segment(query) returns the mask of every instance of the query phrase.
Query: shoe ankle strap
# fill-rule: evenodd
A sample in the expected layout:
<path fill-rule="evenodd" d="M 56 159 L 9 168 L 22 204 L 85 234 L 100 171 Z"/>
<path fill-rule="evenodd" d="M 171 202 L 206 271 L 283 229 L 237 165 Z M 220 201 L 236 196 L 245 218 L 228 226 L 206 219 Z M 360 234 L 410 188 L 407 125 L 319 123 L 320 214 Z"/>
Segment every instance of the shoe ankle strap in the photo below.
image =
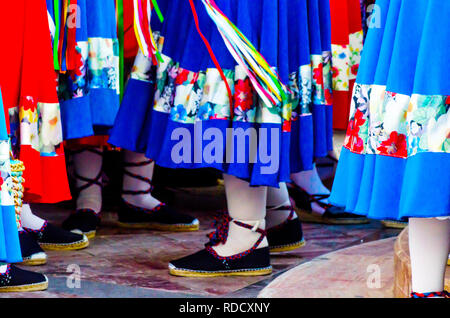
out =
<path fill-rule="evenodd" d="M 266 207 L 266 210 L 269 211 L 275 212 L 276 211 L 285 211 L 289 210 L 290 212 L 290 213 L 286 221 L 289 221 L 293 219 L 295 212 L 292 202 L 289 204 L 291 205 L 286 205 L 284 204 L 280 206 L 270 207 Z M 291 199 L 289 200 L 292 201 Z"/>
<path fill-rule="evenodd" d="M 142 167 L 148 165 L 150 165 L 154 161 L 149 159 L 149 160 L 144 161 L 135 163 L 133 162 L 123 162 L 123 167 L 124 167 L 123 171 L 124 175 L 131 177 L 148 184 L 149 188 L 146 190 L 138 190 L 140 191 L 132 190 L 123 190 L 122 188 L 122 194 L 125 195 L 141 195 L 148 194 L 152 192 L 154 187 L 153 188 L 152 182 L 150 179 L 137 174 L 135 174 L 131 172 L 126 169 L 128 167 Z"/>
<path fill-rule="evenodd" d="M 103 172 L 101 168 L 100 170 L 96 177 L 92 179 L 92 178 L 87 177 L 79 175 L 76 171 L 74 171 L 73 176 L 77 179 L 86 182 L 83 186 L 77 187 L 77 189 L 78 193 L 94 185 L 101 187 L 99 188 L 103 188 L 103 185 L 100 180 L 101 180 Z M 87 149 L 74 150 L 70 152 L 72 156 L 83 152 L 90 152 L 98 155 L 102 157 L 103 157 L 103 152 L 97 149 L 93 148 L 85 148 Z"/>
<path fill-rule="evenodd" d="M 438 292 L 420 293 L 415 292 L 411 292 L 410 297 L 413 298 L 430 298 L 439 297 L 450 298 L 450 296 L 449 292 L 445 291 Z"/>

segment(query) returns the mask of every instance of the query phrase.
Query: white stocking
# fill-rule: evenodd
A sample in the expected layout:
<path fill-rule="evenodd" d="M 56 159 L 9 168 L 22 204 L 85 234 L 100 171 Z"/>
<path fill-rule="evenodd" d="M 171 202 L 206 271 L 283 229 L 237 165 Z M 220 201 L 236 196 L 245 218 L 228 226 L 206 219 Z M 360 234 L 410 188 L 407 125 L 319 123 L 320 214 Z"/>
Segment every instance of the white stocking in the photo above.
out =
<path fill-rule="evenodd" d="M 428 218 L 409 218 L 409 245 L 411 262 L 412 276 L 412 291 L 418 293 L 441 292 L 444 288 L 444 279 L 447 261 L 450 248 L 450 219 L 441 220 Z"/>
<path fill-rule="evenodd" d="M 23 204 L 21 212 L 21 215 L 22 227 L 34 230 L 40 230 L 44 224 L 45 220 L 42 219 L 33 214 L 32 212 L 29 204 Z"/>
<path fill-rule="evenodd" d="M 75 172 L 81 177 L 88 179 L 96 179 L 101 172 L 103 159 L 101 154 L 103 151 L 100 147 L 95 149 L 99 154 L 86 150 L 76 154 L 73 157 Z M 102 189 L 98 184 L 93 184 L 80 192 L 76 202 L 76 209 L 90 209 L 97 213 L 101 213 L 102 201 Z M 89 182 L 76 178 L 77 189 L 84 186 Z M 98 182 L 102 182 L 101 176 Z"/>
<path fill-rule="evenodd" d="M 267 187 L 250 187 L 248 182 L 244 181 L 233 176 L 224 174 L 225 188 L 229 214 L 232 219 L 245 223 L 252 226 L 256 226 L 264 230 L 265 226 L 266 205 Z M 228 237 L 226 242 L 213 248 L 219 255 L 224 257 L 234 255 L 243 252 L 252 248 L 262 234 L 242 227 L 231 221 L 229 225 Z M 267 237 L 261 242 L 257 248 L 268 247 Z"/>
<path fill-rule="evenodd" d="M 4 274 L 5 273 L 7 269 L 7 265 L 1 265 L 0 263 L 0 274 Z"/>
<path fill-rule="evenodd" d="M 290 206 L 291 204 L 287 187 L 285 183 L 280 183 L 279 188 L 269 187 L 267 189 L 267 207 L 271 209 L 267 209 L 266 222 L 266 228 L 269 229 L 282 223 L 290 216 L 291 210 L 278 210 L 275 209 L 284 206 Z M 295 213 L 293 219 L 297 217 Z"/>
<path fill-rule="evenodd" d="M 159 205 L 161 202 L 153 197 L 150 193 L 134 195 L 128 194 L 123 194 L 122 197 L 125 201 L 135 206 L 147 209 L 152 209 Z M 149 189 L 149 183 L 130 176 L 124 173 L 123 180 L 123 190 L 130 191 L 145 191 Z M 154 166 L 154 161 L 153 163 L 135 167 L 124 167 L 128 172 L 145 178 L 151 181 L 153 176 Z M 132 163 L 137 164 L 149 161 L 144 154 L 142 154 L 126 150 L 124 152 L 124 162 L 130 164 Z"/>
<path fill-rule="evenodd" d="M 314 194 L 322 194 L 329 195 L 330 193 L 329 189 L 324 186 L 317 171 L 315 164 L 313 170 L 304 171 L 297 173 L 291 174 L 291 178 L 294 183 L 303 189 L 309 194 L 313 195 Z M 325 209 L 319 206 L 317 203 L 313 202 L 312 207 L 313 211 L 322 215 L 325 211 Z M 322 202 L 328 204 L 328 199 L 324 199 L 320 201 Z"/>

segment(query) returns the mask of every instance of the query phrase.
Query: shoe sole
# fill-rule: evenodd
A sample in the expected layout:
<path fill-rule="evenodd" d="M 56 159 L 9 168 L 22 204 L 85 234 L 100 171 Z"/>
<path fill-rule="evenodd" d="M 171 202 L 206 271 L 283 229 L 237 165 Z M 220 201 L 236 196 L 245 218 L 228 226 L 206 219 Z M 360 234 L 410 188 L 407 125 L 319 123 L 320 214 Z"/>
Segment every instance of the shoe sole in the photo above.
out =
<path fill-rule="evenodd" d="M 404 223 L 390 220 L 382 220 L 381 223 L 384 227 L 389 228 L 402 229 L 406 228 L 407 224 L 408 223 Z"/>
<path fill-rule="evenodd" d="M 48 289 L 48 281 L 47 277 L 45 282 L 33 284 L 17 286 L 10 286 L 0 287 L 0 293 L 13 292 L 25 292 L 42 291 Z"/>
<path fill-rule="evenodd" d="M 187 225 L 181 224 L 172 225 L 168 225 L 157 223 L 130 223 L 116 222 L 117 226 L 121 227 L 121 228 L 136 229 L 161 230 L 160 231 L 183 232 L 187 232 L 198 231 L 199 229 L 199 224 L 191 224 Z"/>
<path fill-rule="evenodd" d="M 295 209 L 297 215 L 302 222 L 309 223 L 325 224 L 332 225 L 346 225 L 365 224 L 370 223 L 370 220 L 366 218 L 360 218 L 354 219 L 348 218 L 340 220 L 333 219 L 322 217 L 322 216 L 318 214 L 305 211 L 306 210 L 298 209 L 296 206 Z"/>
<path fill-rule="evenodd" d="M 43 243 L 39 243 L 41 247 L 43 250 L 52 251 L 61 251 L 78 250 L 86 248 L 89 246 L 89 240 L 87 239 L 82 241 L 74 243 L 64 244 L 57 244 Z"/>
<path fill-rule="evenodd" d="M 94 230 L 87 232 L 83 232 L 80 230 L 74 229 L 69 231 L 76 234 L 85 235 L 88 239 L 92 239 L 95 238 L 96 234 L 96 230 Z"/>
<path fill-rule="evenodd" d="M 173 268 L 169 268 L 169 274 L 180 277 L 217 277 L 240 276 L 261 276 L 268 275 L 272 274 L 272 266 L 267 267 L 259 269 L 251 270 L 241 270 L 227 271 L 211 272 L 207 272 L 188 270 Z"/>
<path fill-rule="evenodd" d="M 33 259 L 23 260 L 23 262 L 19 263 L 20 265 L 29 266 L 34 266 L 45 265 L 47 263 L 47 259 L 46 258 L 44 259 Z"/>
<path fill-rule="evenodd" d="M 270 253 L 275 253 L 292 251 L 303 247 L 306 245 L 306 242 L 303 238 L 302 241 L 296 243 L 284 245 L 274 246 L 275 247 L 270 247 Z"/>

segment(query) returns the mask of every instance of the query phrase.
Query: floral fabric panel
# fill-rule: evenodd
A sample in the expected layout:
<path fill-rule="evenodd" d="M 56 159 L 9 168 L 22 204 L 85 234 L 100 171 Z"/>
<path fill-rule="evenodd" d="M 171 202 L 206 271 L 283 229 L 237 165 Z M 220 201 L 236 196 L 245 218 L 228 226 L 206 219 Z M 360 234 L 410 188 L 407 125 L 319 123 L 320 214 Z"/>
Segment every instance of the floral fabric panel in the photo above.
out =
<path fill-rule="evenodd" d="M 356 154 L 376 154 L 404 158 L 423 152 L 443 152 L 450 153 L 450 96 L 436 95 L 420 95 L 416 94 L 409 96 L 386 91 L 385 86 L 375 85 L 366 85 L 356 84 L 354 90 L 352 101 L 351 115 L 344 146 Z"/>
<path fill-rule="evenodd" d="M 332 83 L 331 60 L 332 60 L 331 53 L 326 51 L 321 55 L 312 55 L 311 58 L 313 79 L 312 80 L 312 100 L 314 104 L 319 105 L 332 105 L 333 102 L 332 97 Z"/>
<path fill-rule="evenodd" d="M 23 98 L 20 107 L 9 108 L 9 114 L 10 120 L 12 149 L 18 153 L 20 145 L 29 145 L 34 149 L 42 153 L 50 155 L 55 154 L 55 148 L 63 142 L 59 103 L 37 103 L 33 97 L 28 96 Z"/>
<path fill-rule="evenodd" d="M 150 60 L 146 58 L 139 52 L 136 58 L 130 77 L 135 80 L 144 81 L 150 83 L 155 82 L 154 110 L 169 114 L 171 119 L 176 122 L 193 124 L 196 120 L 208 120 L 217 119 L 228 120 L 230 116 L 230 109 L 228 93 L 224 82 L 217 69 L 213 68 L 198 72 L 194 72 L 184 69 L 169 57 L 162 54 L 163 61 L 156 67 L 152 65 Z M 291 92 L 284 103 L 276 107 L 272 105 L 265 105 L 258 96 L 244 70 L 238 65 L 232 70 L 223 70 L 229 86 L 233 93 L 234 115 L 233 120 L 239 122 L 281 124 L 284 132 L 290 131 L 290 122 L 301 116 L 310 116 L 313 102 L 320 105 L 332 105 L 332 97 L 331 52 L 325 52 L 321 55 L 311 55 L 311 64 L 301 66 L 298 71 L 290 74 L 288 85 Z M 156 32 L 154 34 L 155 39 L 161 51 L 165 39 Z"/>
<path fill-rule="evenodd" d="M 88 41 L 78 42 L 76 47 L 77 53 L 77 67 L 75 71 L 70 71 L 65 74 L 60 74 L 58 93 L 60 100 L 69 100 L 75 98 L 86 96 L 91 89 L 109 89 L 114 90 L 118 94 L 120 93 L 119 76 L 119 49 L 118 40 L 114 39 L 100 38 L 89 38 Z"/>
<path fill-rule="evenodd" d="M 350 86 L 349 84 L 350 80 L 356 79 L 357 74 L 359 67 L 363 46 L 363 33 L 361 31 L 349 35 L 349 45 L 338 45 L 332 44 L 332 62 L 333 90 L 338 91 L 348 91 Z"/>

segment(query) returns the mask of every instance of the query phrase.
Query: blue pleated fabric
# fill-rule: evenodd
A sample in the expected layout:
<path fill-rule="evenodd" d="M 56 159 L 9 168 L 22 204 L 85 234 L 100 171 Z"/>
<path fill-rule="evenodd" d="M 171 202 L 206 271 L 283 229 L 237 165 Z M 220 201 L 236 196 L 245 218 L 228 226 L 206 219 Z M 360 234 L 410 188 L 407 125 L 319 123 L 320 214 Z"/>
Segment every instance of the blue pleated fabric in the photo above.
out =
<path fill-rule="evenodd" d="M 352 109 L 353 113 L 345 144 L 338 166 L 330 200 L 334 204 L 345 207 L 349 211 L 376 219 L 400 219 L 406 217 L 441 217 L 450 215 L 450 65 L 448 55 L 450 44 L 450 2 L 437 0 L 378 0 L 375 24 L 369 29 L 354 92 Z"/>
<path fill-rule="evenodd" d="M 60 100 L 64 140 L 99 135 L 107 135 L 114 122 L 120 104 L 119 95 L 119 51 L 117 33 L 116 13 L 114 0 L 78 0 L 77 25 L 76 39 L 77 39 L 78 66 L 76 70 L 72 70 L 60 75 L 58 96 Z M 47 0 L 47 5 L 50 15 L 54 18 L 53 0 Z M 73 17 L 68 20 L 73 22 Z"/>
<path fill-rule="evenodd" d="M 21 251 L 20 246 L 14 204 L 10 193 L 11 189 L 11 173 L 9 151 L 9 138 L 7 132 L 4 112 L 0 110 L 0 171 L 1 175 L 0 206 L 0 262 L 13 263 L 22 261 Z M 0 109 L 3 110 L 2 96 L 0 90 Z"/>
<path fill-rule="evenodd" d="M 255 46 L 272 67 L 276 68 L 283 82 L 295 92 L 290 96 L 289 105 L 282 106 L 283 112 L 292 113 L 292 122 L 288 119 L 289 115 L 280 115 L 261 104 L 250 83 L 228 51 L 220 34 L 200 0 L 194 1 L 199 18 L 200 28 L 210 44 L 229 82 L 234 95 L 235 109 L 233 122 L 229 120 L 228 96 L 223 82 L 196 28 L 188 1 L 180 0 L 158 1 L 165 15 L 164 23 L 155 22 L 152 26 L 162 47 L 164 62 L 158 68 L 152 67 L 142 55 L 138 55 L 109 141 L 113 145 L 145 154 L 162 166 L 172 168 L 198 168 L 211 167 L 246 180 L 252 185 L 278 186 L 280 182 L 289 181 L 291 173 L 311 169 L 316 156 L 325 156 L 332 147 L 331 115 L 331 75 L 329 67 L 330 37 L 329 4 L 324 0 L 225 0 L 216 1 L 218 6 Z M 227 155 L 212 152 L 210 158 L 200 158 L 212 143 L 223 144 L 225 149 L 231 147 L 219 136 L 226 136 L 228 127 L 243 131 L 254 128 L 259 138 L 256 160 L 251 160 L 252 153 L 248 146 L 252 137 L 235 141 L 231 146 L 234 151 L 234 162 L 222 163 L 212 159 Z M 181 140 L 187 140 L 190 147 L 182 149 L 185 160 L 174 160 L 173 155 Z M 260 150 L 262 139 L 269 149 Z M 269 134 L 261 136 L 262 127 Z M 246 149 L 240 158 L 239 149 Z M 180 135 L 173 135 L 180 128 Z"/>

